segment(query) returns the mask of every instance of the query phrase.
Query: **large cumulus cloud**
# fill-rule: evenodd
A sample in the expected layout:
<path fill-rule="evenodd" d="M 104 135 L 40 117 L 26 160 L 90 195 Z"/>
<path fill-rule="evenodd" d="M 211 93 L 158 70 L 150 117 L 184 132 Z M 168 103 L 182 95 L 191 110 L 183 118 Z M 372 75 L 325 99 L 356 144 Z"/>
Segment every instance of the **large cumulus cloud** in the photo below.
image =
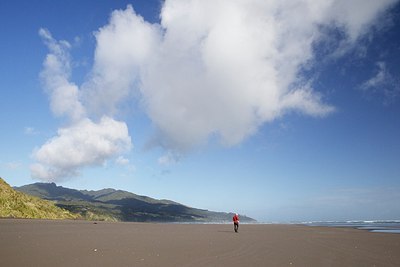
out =
<path fill-rule="evenodd" d="M 140 91 L 141 101 L 148 115 L 159 131 L 153 142 L 171 150 L 185 150 L 206 142 L 210 136 L 217 136 L 224 145 L 235 145 L 251 135 L 262 125 L 293 111 L 313 116 L 325 116 L 335 109 L 323 100 L 323 95 L 313 89 L 311 83 L 299 74 L 304 65 L 313 64 L 314 56 L 313 48 L 321 41 L 327 41 L 326 29 L 335 28 L 342 32 L 343 36 L 336 50 L 329 52 L 341 54 L 356 44 L 358 39 L 366 33 L 379 17 L 394 1 L 256 1 L 230 1 L 166 0 L 163 6 L 160 17 L 160 25 L 147 23 L 129 5 L 126 10 L 115 11 L 111 16 L 110 23 L 96 32 L 97 42 L 95 69 L 107 70 L 99 76 L 106 77 L 110 73 L 129 71 L 125 78 L 130 80 L 125 87 Z M 87 89 L 87 94 L 100 96 L 107 91 L 95 86 Z M 129 90 L 119 91 L 112 87 L 116 96 L 126 96 Z M 358 14 L 349 13 L 356 8 Z"/>
<path fill-rule="evenodd" d="M 368 32 L 395 0 L 376 1 L 372 0 L 331 0 L 323 1 L 301 0 L 266 1 L 262 0 L 166 0 L 161 10 L 160 23 L 152 24 L 145 21 L 130 5 L 124 10 L 116 10 L 111 15 L 109 23 L 95 32 L 97 43 L 93 68 L 86 82 L 79 86 L 69 81 L 68 56 L 65 52 L 69 43 L 54 41 L 46 30 L 41 33 L 50 50 L 44 65 L 43 77 L 51 99 L 51 108 L 55 114 L 69 117 L 71 121 L 108 116 L 111 121 L 122 103 L 139 103 L 158 131 L 151 140 L 154 145 L 160 145 L 168 150 L 167 155 L 189 150 L 194 147 L 206 143 L 210 136 L 216 137 L 225 145 L 235 145 L 254 134 L 260 126 L 281 117 L 290 112 L 297 112 L 316 117 L 326 116 L 335 110 L 301 73 L 302 68 L 315 64 L 315 48 L 322 42 L 329 44 L 330 40 L 329 29 L 340 31 L 340 40 L 335 40 L 336 46 L 326 50 L 327 54 L 341 56 L 357 44 L 358 40 Z M 100 160 L 92 156 L 69 167 L 48 159 L 50 154 L 42 152 L 58 145 L 57 140 L 51 140 L 35 153 L 37 161 L 48 164 L 50 171 L 54 166 L 63 172 L 71 168 L 75 170 L 85 165 L 97 163 L 121 150 L 116 149 L 104 154 Z M 108 140 L 111 144 L 118 143 L 130 147 L 129 133 L 123 131 L 123 135 Z M 57 138 L 64 140 L 64 129 Z M 123 128 L 124 122 L 119 122 L 114 125 Z M 86 155 L 85 151 L 74 151 Z M 139 98 L 131 101 L 133 96 Z M 66 98 L 66 102 L 58 101 Z"/>

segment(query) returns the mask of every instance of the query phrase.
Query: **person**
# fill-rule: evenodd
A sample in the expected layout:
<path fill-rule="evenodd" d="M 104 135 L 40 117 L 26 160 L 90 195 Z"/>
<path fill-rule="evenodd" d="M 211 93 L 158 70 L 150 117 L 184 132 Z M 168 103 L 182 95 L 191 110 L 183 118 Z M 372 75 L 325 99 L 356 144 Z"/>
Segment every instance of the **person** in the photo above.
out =
<path fill-rule="evenodd" d="M 239 217 L 237 213 L 235 213 L 234 217 L 233 215 L 234 230 L 237 234 L 239 227 Z"/>

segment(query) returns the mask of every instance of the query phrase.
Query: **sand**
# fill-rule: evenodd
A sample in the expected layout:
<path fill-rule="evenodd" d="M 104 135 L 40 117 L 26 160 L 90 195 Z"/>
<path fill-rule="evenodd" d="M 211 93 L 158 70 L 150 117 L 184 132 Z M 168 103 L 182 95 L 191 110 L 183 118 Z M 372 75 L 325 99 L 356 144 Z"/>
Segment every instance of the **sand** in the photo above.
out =
<path fill-rule="evenodd" d="M 314 227 L 291 225 L 240 225 L 239 233 L 234 233 L 232 225 L 194 225 L 139 223 L 116 223 L 77 221 L 57 221 L 0 219 L 0 266 L 148 266 L 227 266 L 231 267 L 242 266 L 400 266 L 400 234 L 376 233 L 347 228 Z"/>

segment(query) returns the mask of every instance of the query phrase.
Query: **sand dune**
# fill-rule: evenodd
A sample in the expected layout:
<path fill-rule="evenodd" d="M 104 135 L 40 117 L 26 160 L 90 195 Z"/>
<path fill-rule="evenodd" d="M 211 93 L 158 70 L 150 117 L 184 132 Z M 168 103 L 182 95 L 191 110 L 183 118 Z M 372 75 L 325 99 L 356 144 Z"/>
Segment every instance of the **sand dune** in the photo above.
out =
<path fill-rule="evenodd" d="M 172 266 L 400 266 L 400 234 L 371 233 L 366 231 L 344 228 L 313 227 L 289 225 L 241 225 L 239 234 L 234 233 L 232 225 L 191 225 L 169 224 L 114 223 L 78 221 L 57 221 L 1 219 L 0 224 L 0 252 L 1 266 Z"/>

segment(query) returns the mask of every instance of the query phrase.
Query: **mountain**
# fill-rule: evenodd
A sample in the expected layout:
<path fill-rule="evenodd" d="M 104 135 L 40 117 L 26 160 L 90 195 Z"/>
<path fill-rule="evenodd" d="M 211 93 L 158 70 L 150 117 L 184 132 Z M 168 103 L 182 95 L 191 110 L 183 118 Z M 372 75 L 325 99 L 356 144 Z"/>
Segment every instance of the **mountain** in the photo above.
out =
<path fill-rule="evenodd" d="M 20 192 L 16 191 L 1 178 L 0 179 L 0 217 L 23 218 L 57 219 L 74 219 L 79 216 L 73 214 L 68 211 L 56 206 L 53 202 L 44 200 L 37 197 L 30 196 Z"/>
<path fill-rule="evenodd" d="M 216 212 L 200 209 L 192 208 L 170 200 L 159 200 L 125 191 L 112 189 L 109 188 L 96 191 L 80 190 L 65 188 L 52 183 L 37 183 L 14 188 L 18 191 L 45 199 L 55 201 L 57 206 L 78 214 L 87 219 L 96 220 L 119 221 L 156 222 L 230 222 L 233 214 L 224 212 Z M 252 218 L 242 215 L 241 222 L 256 222 Z"/>

